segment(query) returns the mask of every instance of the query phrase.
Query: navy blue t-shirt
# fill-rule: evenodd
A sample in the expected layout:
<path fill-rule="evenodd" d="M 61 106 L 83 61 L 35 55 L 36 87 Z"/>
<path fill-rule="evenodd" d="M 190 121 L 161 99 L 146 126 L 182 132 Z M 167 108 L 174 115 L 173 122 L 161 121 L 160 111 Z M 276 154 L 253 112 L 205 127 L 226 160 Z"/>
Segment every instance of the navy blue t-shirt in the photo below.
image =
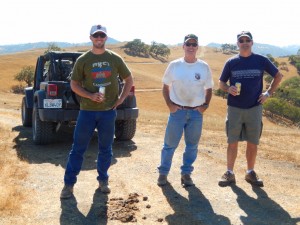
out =
<path fill-rule="evenodd" d="M 266 57 L 261 55 L 252 53 L 249 57 L 244 57 L 237 55 L 231 58 L 226 62 L 219 80 L 227 83 L 229 79 L 229 85 L 235 85 L 236 81 L 241 83 L 241 90 L 240 95 L 236 96 L 229 94 L 228 96 L 227 105 L 231 106 L 245 109 L 253 107 L 260 104 L 258 101 L 258 99 L 263 89 L 263 75 L 265 71 L 273 77 L 277 74 L 278 70 L 274 64 Z"/>

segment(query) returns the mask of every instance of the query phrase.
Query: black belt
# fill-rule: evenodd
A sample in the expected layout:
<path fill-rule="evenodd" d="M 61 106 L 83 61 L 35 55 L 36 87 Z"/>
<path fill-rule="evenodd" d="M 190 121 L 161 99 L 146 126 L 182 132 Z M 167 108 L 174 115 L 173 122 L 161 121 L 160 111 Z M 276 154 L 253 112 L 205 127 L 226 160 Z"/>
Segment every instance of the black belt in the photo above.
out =
<path fill-rule="evenodd" d="M 187 106 L 182 106 L 175 103 L 172 103 L 177 106 L 178 106 L 182 109 L 193 110 L 197 108 L 198 106 L 193 107 Z"/>

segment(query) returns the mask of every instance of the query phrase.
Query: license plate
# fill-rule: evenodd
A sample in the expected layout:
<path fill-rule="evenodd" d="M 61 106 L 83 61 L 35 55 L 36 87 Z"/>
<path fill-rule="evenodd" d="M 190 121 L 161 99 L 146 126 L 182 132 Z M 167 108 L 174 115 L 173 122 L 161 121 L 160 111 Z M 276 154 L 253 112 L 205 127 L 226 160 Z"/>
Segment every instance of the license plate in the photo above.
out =
<path fill-rule="evenodd" d="M 44 99 L 44 108 L 62 108 L 62 99 Z"/>

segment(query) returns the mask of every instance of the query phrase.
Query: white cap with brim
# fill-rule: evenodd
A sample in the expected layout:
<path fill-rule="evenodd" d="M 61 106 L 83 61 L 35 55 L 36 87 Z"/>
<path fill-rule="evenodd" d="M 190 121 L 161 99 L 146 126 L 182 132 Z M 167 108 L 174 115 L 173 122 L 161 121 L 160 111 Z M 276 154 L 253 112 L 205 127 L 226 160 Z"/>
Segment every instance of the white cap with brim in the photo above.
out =
<path fill-rule="evenodd" d="M 107 34 L 106 27 L 101 25 L 95 25 L 93 26 L 92 26 L 90 31 L 90 35 L 92 35 L 98 32 L 102 32 L 106 34 Z"/>

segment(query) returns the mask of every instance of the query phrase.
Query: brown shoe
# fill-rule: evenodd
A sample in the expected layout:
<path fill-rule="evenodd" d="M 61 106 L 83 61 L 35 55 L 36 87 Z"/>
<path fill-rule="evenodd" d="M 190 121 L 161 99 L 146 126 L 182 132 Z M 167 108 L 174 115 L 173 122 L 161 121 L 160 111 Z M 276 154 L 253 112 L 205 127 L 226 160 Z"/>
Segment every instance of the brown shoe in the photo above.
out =
<path fill-rule="evenodd" d="M 158 179 L 157 182 L 158 187 L 159 186 L 163 186 L 167 184 L 167 175 L 164 175 L 160 174 Z"/>
<path fill-rule="evenodd" d="M 65 185 L 62 190 L 61 193 L 60 198 L 63 199 L 67 199 L 72 197 L 73 195 L 73 186 L 67 185 Z"/>
<path fill-rule="evenodd" d="M 189 174 L 185 174 L 181 176 L 181 182 L 182 186 L 186 187 L 190 186 L 194 186 L 195 185 L 190 175 Z"/>
<path fill-rule="evenodd" d="M 245 180 L 249 183 L 251 184 L 259 187 L 263 187 L 264 185 L 263 186 L 263 181 L 260 179 L 259 178 L 255 172 L 256 171 L 251 171 L 251 172 L 246 174 L 245 176 Z"/>
<path fill-rule="evenodd" d="M 232 184 L 235 184 L 236 182 L 235 177 L 236 176 L 228 171 L 226 172 L 225 172 L 221 178 L 221 179 L 218 184 L 220 185 L 218 186 L 224 187 L 228 186 Z"/>
<path fill-rule="evenodd" d="M 102 193 L 106 193 L 107 194 L 111 192 L 111 190 L 108 184 L 108 181 L 99 181 L 99 188 Z"/>

